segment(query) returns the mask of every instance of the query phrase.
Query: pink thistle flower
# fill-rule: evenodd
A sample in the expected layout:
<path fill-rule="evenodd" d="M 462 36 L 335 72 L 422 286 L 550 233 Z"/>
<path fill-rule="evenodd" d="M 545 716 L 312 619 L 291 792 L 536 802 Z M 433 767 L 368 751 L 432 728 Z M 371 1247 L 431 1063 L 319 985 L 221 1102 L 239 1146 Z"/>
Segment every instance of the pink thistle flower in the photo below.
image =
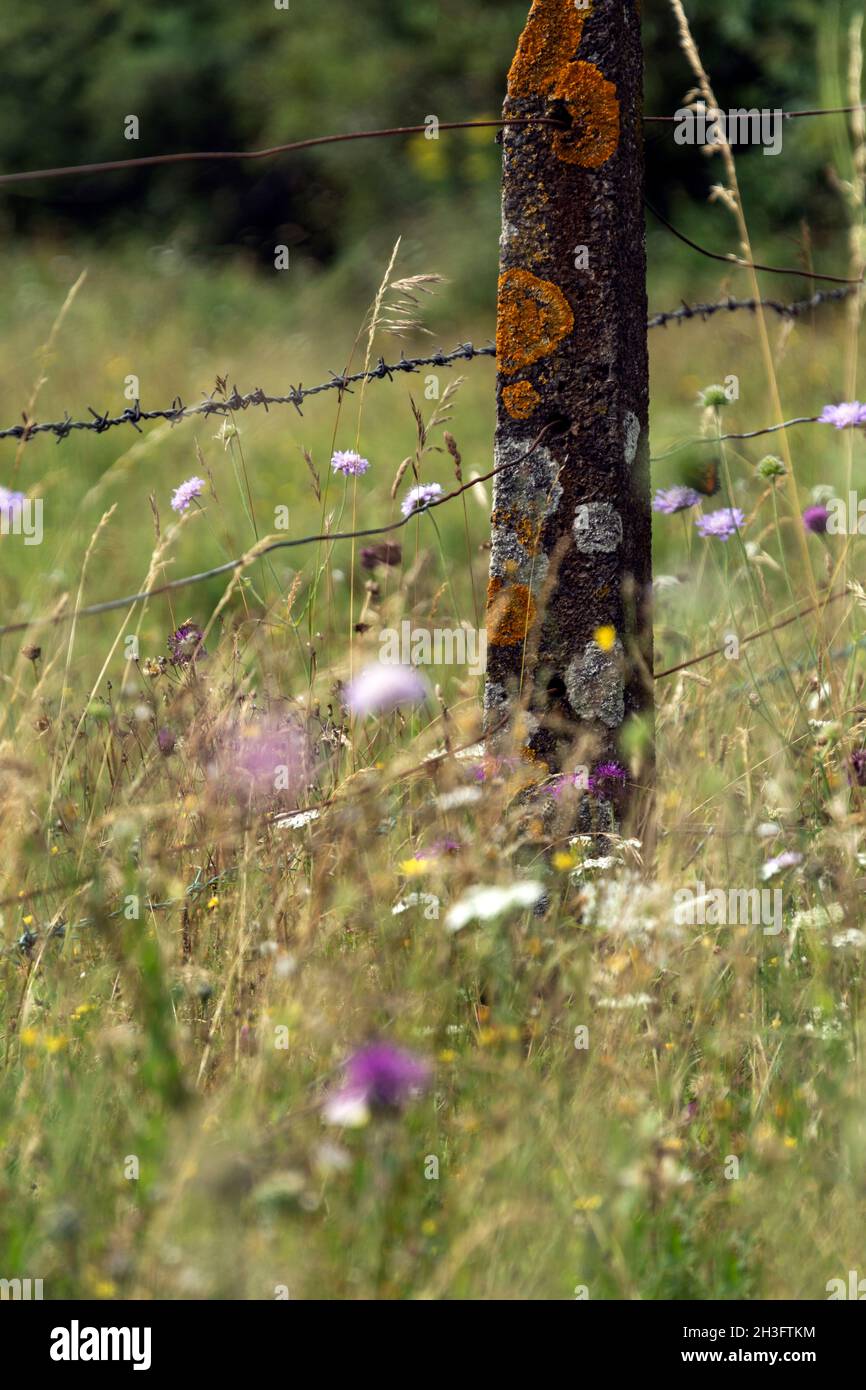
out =
<path fill-rule="evenodd" d="M 180 666 L 189 664 L 207 655 L 207 651 L 202 644 L 203 630 L 196 624 L 188 620 L 169 636 L 167 643 L 170 651 L 173 664 Z"/>
<path fill-rule="evenodd" d="M 827 531 L 827 525 L 830 515 L 829 509 L 822 505 L 815 505 L 805 509 L 802 515 L 804 527 L 811 532 L 821 535 Z"/>
<path fill-rule="evenodd" d="M 294 801 L 310 780 L 312 773 L 311 750 L 305 733 L 297 722 L 268 716 L 258 721 L 236 725 L 223 734 L 214 761 L 209 770 L 213 782 L 220 791 L 246 805 L 261 805 L 271 802 Z"/>
<path fill-rule="evenodd" d="M 371 1043 L 352 1054 L 346 1063 L 343 1086 L 327 1099 L 324 1109 L 324 1118 L 331 1124 L 355 1126 L 366 1123 L 372 1109 L 396 1112 L 428 1088 L 433 1073 L 429 1064 L 412 1053 L 388 1043 Z"/>

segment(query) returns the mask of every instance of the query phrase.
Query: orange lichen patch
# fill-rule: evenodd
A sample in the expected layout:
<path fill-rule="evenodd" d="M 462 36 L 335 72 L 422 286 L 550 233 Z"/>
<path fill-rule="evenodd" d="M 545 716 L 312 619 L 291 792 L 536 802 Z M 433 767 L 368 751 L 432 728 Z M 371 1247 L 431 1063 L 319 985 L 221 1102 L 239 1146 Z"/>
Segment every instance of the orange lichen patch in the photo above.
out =
<path fill-rule="evenodd" d="M 541 522 L 532 520 L 525 516 L 521 516 L 517 520 L 514 530 L 518 540 L 523 547 L 531 553 L 535 553 L 539 545 L 541 533 Z"/>
<path fill-rule="evenodd" d="M 528 587 L 522 584 L 516 584 L 504 587 L 501 578 L 493 577 L 488 585 L 487 621 L 488 642 L 496 646 L 513 646 L 523 641 L 535 620 L 537 611 L 535 601 Z"/>
<path fill-rule="evenodd" d="M 502 394 L 503 403 L 508 413 L 512 418 L 520 420 L 528 419 L 532 414 L 541 400 L 540 395 L 528 381 L 520 381 L 504 388 Z"/>
<path fill-rule="evenodd" d="M 508 75 L 508 94 L 514 96 L 524 96 L 545 92 L 561 84 L 568 67 L 572 62 L 582 37 L 583 27 L 592 10 L 592 0 L 585 9 L 577 10 L 573 0 L 534 0 Z"/>
<path fill-rule="evenodd" d="M 614 84 L 607 81 L 595 65 L 583 62 L 572 64 L 573 78 L 571 82 L 573 95 L 566 100 L 575 125 L 576 131 L 555 135 L 554 145 L 560 160 L 590 168 L 598 167 L 614 154 L 619 142 L 620 128 L 619 105 Z"/>
<path fill-rule="evenodd" d="M 592 0 L 585 9 L 575 9 L 574 0 L 535 0 L 509 73 L 508 92 L 513 97 L 539 95 L 565 103 L 575 129 L 553 135 L 553 146 L 558 159 L 588 168 L 597 168 L 613 154 L 619 142 L 619 107 L 615 85 L 607 81 L 596 65 L 575 59 L 582 36 L 584 25 L 592 10 Z"/>
<path fill-rule="evenodd" d="M 505 528 L 513 532 L 520 544 L 531 554 L 536 553 L 540 543 L 542 524 L 542 519 L 536 519 L 510 509 L 496 508 L 491 515 L 491 529 Z"/>
<path fill-rule="evenodd" d="M 542 280 L 526 270 L 512 269 L 500 275 L 497 326 L 497 360 L 500 372 L 508 376 L 523 369 L 552 352 L 573 329 L 574 315 L 568 302 L 560 289 L 550 281 Z"/>

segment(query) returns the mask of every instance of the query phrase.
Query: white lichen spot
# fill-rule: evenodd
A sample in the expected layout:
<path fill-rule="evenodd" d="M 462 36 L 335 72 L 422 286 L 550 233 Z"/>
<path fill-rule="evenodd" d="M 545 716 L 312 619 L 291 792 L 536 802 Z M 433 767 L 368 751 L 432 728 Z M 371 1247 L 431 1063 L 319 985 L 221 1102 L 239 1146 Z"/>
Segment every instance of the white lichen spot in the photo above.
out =
<path fill-rule="evenodd" d="M 624 719 L 625 711 L 622 669 L 623 648 L 619 638 L 609 652 L 603 651 L 595 641 L 588 642 L 582 654 L 573 658 L 565 673 L 565 683 L 569 701 L 576 715 L 583 720 L 598 720 L 610 728 L 618 727 Z"/>
<path fill-rule="evenodd" d="M 508 702 L 508 694 L 503 684 L 497 682 L 489 681 L 485 684 L 484 697 L 484 711 L 491 711 L 504 707 Z"/>
<path fill-rule="evenodd" d="M 640 423 L 636 415 L 631 411 L 626 411 L 624 423 L 624 435 L 625 439 L 624 454 L 626 464 L 630 465 L 635 461 L 640 435 Z"/>
<path fill-rule="evenodd" d="M 623 529 L 621 516 L 611 504 L 606 502 L 593 502 L 579 505 L 576 509 L 572 528 L 576 547 L 581 553 L 610 553 L 622 544 Z"/>

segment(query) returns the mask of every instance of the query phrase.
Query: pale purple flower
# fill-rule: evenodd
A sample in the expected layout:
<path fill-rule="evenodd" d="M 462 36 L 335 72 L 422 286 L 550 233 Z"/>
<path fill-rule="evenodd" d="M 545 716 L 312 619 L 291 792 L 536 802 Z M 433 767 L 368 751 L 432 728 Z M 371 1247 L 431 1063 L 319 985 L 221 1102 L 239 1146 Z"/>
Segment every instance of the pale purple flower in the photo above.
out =
<path fill-rule="evenodd" d="M 377 662 L 363 669 L 346 687 L 344 697 L 347 708 L 355 715 L 379 714 L 388 712 L 403 704 L 414 704 L 422 702 L 426 698 L 428 691 L 427 683 L 413 666 L 399 664 L 393 665 Z"/>
<path fill-rule="evenodd" d="M 422 510 L 442 496 L 443 491 L 441 485 L 437 483 L 416 485 L 407 493 L 401 505 L 401 510 L 404 517 L 410 516 L 413 512 Z"/>
<path fill-rule="evenodd" d="M 346 1063 L 343 1085 L 327 1099 L 324 1109 L 324 1118 L 332 1124 L 355 1126 L 366 1123 L 372 1109 L 395 1112 L 429 1086 L 433 1071 L 427 1062 L 406 1050 L 382 1042 L 369 1044 L 352 1054 Z"/>
<path fill-rule="evenodd" d="M 179 513 L 185 512 L 193 500 L 201 495 L 205 487 L 205 482 L 200 478 L 194 476 L 182 483 L 175 489 L 171 501 L 171 508 Z"/>
<path fill-rule="evenodd" d="M 818 418 L 819 422 L 831 424 L 838 429 L 866 426 L 866 405 L 856 401 L 826 405 Z"/>
<path fill-rule="evenodd" d="M 699 504 L 701 499 L 699 494 L 692 488 L 682 485 L 676 485 L 666 489 L 658 489 L 652 504 L 653 510 L 670 515 L 692 507 Z"/>
<path fill-rule="evenodd" d="M 332 457 L 331 464 L 334 473 L 340 473 L 346 476 L 361 476 L 369 470 L 370 466 L 369 461 L 356 452 L 357 451 L 335 451 Z"/>
<path fill-rule="evenodd" d="M 20 511 L 26 499 L 25 494 L 10 490 L 0 485 L 0 513 L 11 521 L 19 510 Z"/>
<path fill-rule="evenodd" d="M 223 734 L 209 772 L 217 788 L 245 805 L 287 799 L 294 801 L 310 780 L 312 764 L 309 742 L 304 731 L 296 721 L 266 716 L 257 721 L 236 725 Z"/>
<path fill-rule="evenodd" d="M 824 505 L 815 505 L 805 509 L 802 515 L 803 524 L 807 530 L 817 534 L 826 533 L 830 512 Z"/>
<path fill-rule="evenodd" d="M 176 665 L 186 665 L 207 655 L 207 651 L 202 644 L 203 630 L 196 624 L 188 620 L 169 636 L 167 643 L 171 654 L 171 660 Z"/>
<path fill-rule="evenodd" d="M 711 537 L 726 541 L 738 530 L 742 527 L 745 519 L 744 512 L 739 508 L 724 508 L 696 517 L 696 525 L 699 532 L 703 537 Z"/>
<path fill-rule="evenodd" d="M 799 865 L 803 860 L 803 855 L 797 851 L 784 851 L 768 861 L 761 867 L 761 878 L 766 881 L 787 869 Z"/>

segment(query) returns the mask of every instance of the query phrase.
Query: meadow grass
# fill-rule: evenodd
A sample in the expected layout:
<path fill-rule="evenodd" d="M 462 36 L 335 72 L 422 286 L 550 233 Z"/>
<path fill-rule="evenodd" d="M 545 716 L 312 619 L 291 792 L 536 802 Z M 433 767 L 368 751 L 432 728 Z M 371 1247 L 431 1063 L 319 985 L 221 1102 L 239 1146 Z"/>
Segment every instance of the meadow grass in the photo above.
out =
<path fill-rule="evenodd" d="M 344 683 L 376 657 L 383 627 L 476 625 L 486 586 L 489 493 L 480 489 L 397 532 L 403 562 L 366 571 L 350 542 L 287 551 L 143 607 L 3 637 L 0 766 L 3 818 L 0 1276 L 43 1277 L 47 1298 L 575 1298 L 824 1298 L 826 1281 L 863 1265 L 859 1218 L 866 1170 L 861 1037 L 863 804 L 851 758 L 863 744 L 863 652 L 864 610 L 857 594 L 757 641 L 657 682 L 657 851 L 651 856 L 627 826 L 598 853 L 572 833 L 578 789 L 553 797 L 545 770 L 479 752 L 481 680 L 456 667 L 433 668 L 425 704 L 366 720 L 347 713 Z M 162 427 L 5 446 L 0 483 L 45 499 L 44 544 L 0 539 L 4 623 L 112 597 L 243 555 L 288 507 L 288 536 L 397 519 L 412 467 L 391 499 L 392 478 L 420 446 L 410 392 L 428 428 L 422 478 L 454 485 L 445 429 L 457 440 L 464 478 L 492 467 L 493 364 L 439 372 L 439 400 L 424 398 L 424 375 L 290 408 Z M 136 374 L 145 406 L 198 399 L 220 375 L 243 389 L 314 383 L 345 367 L 362 320 L 325 279 L 299 291 L 230 265 L 216 273 L 163 249 L 96 255 L 46 357 L 39 353 L 85 257 L 38 246 L 14 253 L 0 319 L 6 350 L 0 402 L 4 424 L 16 419 L 43 371 L 36 416 L 122 404 L 124 378 Z M 702 509 L 733 503 L 748 517 L 741 539 L 701 540 L 691 511 L 656 520 L 656 663 L 661 669 L 772 623 L 843 580 L 844 539 L 808 534 L 809 576 L 789 487 L 754 476 L 773 436 L 720 451 L 724 490 Z M 770 424 L 773 408 L 750 315 L 651 333 L 654 452 L 704 433 Z M 769 328 L 784 414 L 813 414 L 842 394 L 853 341 L 841 308 Z M 328 1126 L 323 1108 L 350 1054 L 374 1037 L 407 1049 L 433 1068 L 428 1090 L 354 1128 Z M 314 763 L 283 798 L 249 801 L 217 775 L 221 747 L 244 726 L 291 717 L 310 737 Z M 696 885 L 781 890 L 784 925 L 684 925 L 674 918 L 674 893 Z M 800 503 L 818 483 L 845 491 L 850 447 L 857 481 L 863 440 L 816 424 L 789 433 Z M 541 884 L 540 902 L 448 930 L 448 913 L 474 885 Z M 441 286 L 427 318 L 438 342 L 490 336 L 493 315 L 463 321 L 460 286 Z M 160 669 L 169 635 L 188 619 L 205 631 L 206 657 Z M 330 475 L 331 451 L 358 448 L 373 466 L 357 483 Z M 697 391 L 735 373 L 740 398 L 719 409 L 698 406 Z M 181 519 L 168 505 L 175 486 L 195 473 L 208 487 Z M 651 307 L 665 307 L 684 293 L 678 263 L 652 287 Z M 698 445 L 654 467 L 654 486 L 675 481 L 680 460 L 711 452 Z M 802 858 L 765 881 L 761 866 L 787 850 Z M 394 276 L 431 269 L 416 247 Z M 372 349 L 389 359 L 400 347 L 379 330 Z M 857 537 L 847 547 L 848 578 L 858 579 Z M 693 284 L 712 299 L 719 280 Z"/>

